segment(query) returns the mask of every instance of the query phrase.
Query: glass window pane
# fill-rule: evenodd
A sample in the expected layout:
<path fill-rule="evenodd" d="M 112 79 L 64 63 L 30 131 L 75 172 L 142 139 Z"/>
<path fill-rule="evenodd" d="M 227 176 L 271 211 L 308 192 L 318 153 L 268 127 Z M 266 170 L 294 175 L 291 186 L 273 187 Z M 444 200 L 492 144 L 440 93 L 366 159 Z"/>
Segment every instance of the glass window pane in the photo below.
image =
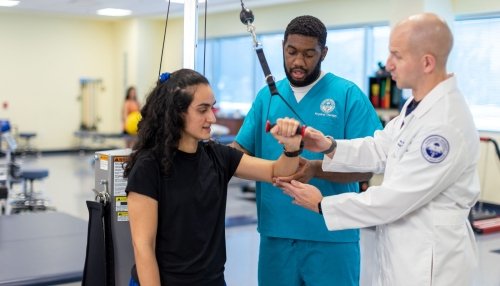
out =
<path fill-rule="evenodd" d="M 255 57 L 251 37 L 243 36 L 245 37 L 225 38 L 219 39 L 213 48 L 217 56 L 214 56 L 214 64 L 212 68 L 213 73 L 211 77 L 211 83 L 218 103 L 217 105 L 220 109 L 219 116 L 238 117 L 247 113 L 250 108 L 253 101 L 255 91 L 253 87 L 254 80 L 252 71 Z"/>
<path fill-rule="evenodd" d="M 373 27 L 372 31 L 373 45 L 373 61 L 370 66 L 370 74 L 372 75 L 379 69 L 378 65 L 379 61 L 384 67 L 385 65 L 389 54 L 388 43 L 389 45 L 390 27 L 388 26 L 379 26 L 377 27 Z"/>
<path fill-rule="evenodd" d="M 217 56 L 214 52 L 214 46 L 215 40 L 207 40 L 205 44 L 202 38 L 198 43 L 197 52 L 197 57 L 195 63 L 195 70 L 202 74 L 204 74 L 210 82 L 212 82 L 213 74 L 213 64 L 215 61 L 215 57 Z"/>
<path fill-rule="evenodd" d="M 365 32 L 364 28 L 351 28 L 349 29 L 329 30 L 327 40 L 328 53 L 322 64 L 322 68 L 324 71 L 331 72 L 339 76 L 347 79 L 362 87 L 366 84 L 366 78 L 364 70 L 365 63 L 364 52 L 364 47 L 365 43 L 364 38 Z"/>
<path fill-rule="evenodd" d="M 498 36 L 500 31 L 500 18 L 456 21 L 454 27 L 455 40 L 454 47 L 452 54 L 453 59 L 451 71 L 457 75 L 458 83 L 461 90 L 468 101 L 475 120 L 476 126 L 479 130 L 500 131 L 500 80 L 500 55 L 499 51 L 500 39 Z"/>
<path fill-rule="evenodd" d="M 282 48 L 283 38 L 283 33 L 277 34 L 264 35 L 260 37 L 260 41 L 263 47 L 264 51 L 270 70 L 276 81 L 283 79 L 285 75 L 283 63 L 283 52 Z M 259 77 L 258 76 L 256 84 L 257 88 L 261 88 L 262 86 L 266 85 L 263 72 L 258 59 L 256 59 L 256 66 Z"/>

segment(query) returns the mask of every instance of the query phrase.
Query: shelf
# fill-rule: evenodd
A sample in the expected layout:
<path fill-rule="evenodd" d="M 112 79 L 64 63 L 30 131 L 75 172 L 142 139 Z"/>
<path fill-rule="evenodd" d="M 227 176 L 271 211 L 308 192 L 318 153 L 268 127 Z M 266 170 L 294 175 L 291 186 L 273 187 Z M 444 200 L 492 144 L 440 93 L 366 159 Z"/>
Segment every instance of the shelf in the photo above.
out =
<path fill-rule="evenodd" d="M 400 111 L 397 109 L 392 108 L 390 109 L 384 109 L 376 108 L 376 111 L 378 115 L 382 117 L 383 116 L 388 116 L 395 117 L 399 115 Z"/>
<path fill-rule="evenodd" d="M 390 77 L 369 77 L 369 98 L 372 104 L 375 108 L 388 109 L 397 109 L 400 107 L 402 95 L 402 91 L 396 86 L 396 82 Z"/>

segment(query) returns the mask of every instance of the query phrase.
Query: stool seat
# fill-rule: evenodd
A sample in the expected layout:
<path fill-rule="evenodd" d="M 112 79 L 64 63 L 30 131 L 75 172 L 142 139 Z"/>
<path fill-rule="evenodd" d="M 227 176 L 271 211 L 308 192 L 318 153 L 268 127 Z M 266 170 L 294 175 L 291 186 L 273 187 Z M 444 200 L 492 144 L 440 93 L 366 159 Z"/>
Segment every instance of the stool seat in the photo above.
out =
<path fill-rule="evenodd" d="M 21 170 L 20 176 L 22 179 L 33 180 L 42 179 L 48 177 L 49 173 L 48 169 L 23 169 L 25 170 Z"/>
<path fill-rule="evenodd" d="M 41 192 L 35 192 L 34 187 L 35 181 L 43 179 L 48 177 L 49 173 L 48 169 L 40 168 L 29 168 L 27 169 L 21 169 L 19 178 L 23 181 L 23 192 L 10 202 L 11 206 L 11 213 L 14 214 L 26 211 L 40 211 L 53 210 L 54 208 L 50 206 L 48 200 L 41 196 Z"/>
<path fill-rule="evenodd" d="M 36 137 L 36 132 L 21 132 L 20 134 L 19 132 L 19 137 L 23 138 L 24 139 L 31 139 L 32 137 Z"/>
<path fill-rule="evenodd" d="M 19 137 L 26 139 L 31 139 L 31 138 L 36 136 L 37 134 L 34 132 L 21 132 L 23 133 L 19 133 Z"/>
<path fill-rule="evenodd" d="M 40 154 L 38 150 L 34 147 L 32 145 L 32 139 L 37 136 L 37 132 L 19 132 L 18 136 L 21 141 L 21 139 L 25 142 L 18 149 L 18 150 L 22 155 L 24 157 L 30 154 L 36 155 Z"/>

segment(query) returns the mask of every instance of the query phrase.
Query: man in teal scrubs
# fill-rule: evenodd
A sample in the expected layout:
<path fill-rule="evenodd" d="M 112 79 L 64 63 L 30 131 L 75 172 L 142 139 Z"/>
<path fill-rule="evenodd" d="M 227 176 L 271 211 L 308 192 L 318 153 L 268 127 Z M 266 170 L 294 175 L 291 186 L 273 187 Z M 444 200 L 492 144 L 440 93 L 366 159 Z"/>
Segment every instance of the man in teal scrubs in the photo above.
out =
<path fill-rule="evenodd" d="M 322 216 L 290 203 L 292 199 L 271 184 L 258 182 L 256 186 L 258 221 L 258 230 L 260 234 L 259 272 L 258 279 L 260 286 L 296 286 L 303 285 L 320 286 L 325 285 L 346 286 L 359 285 L 360 258 L 359 243 L 359 230 L 328 231 Z M 283 44 L 284 64 L 287 77 L 276 83 L 278 91 L 305 123 L 335 138 L 351 139 L 373 135 L 374 131 L 381 128 L 381 124 L 375 111 L 367 97 L 355 84 L 331 73 L 321 72 L 321 64 L 327 53 L 326 41 L 327 31 L 323 23 L 317 18 L 310 16 L 300 16 L 290 22 L 285 32 Z M 237 148 L 255 156 L 268 159 L 275 159 L 283 153 L 283 148 L 270 134 L 265 132 L 265 125 L 268 118 L 272 124 L 279 118 L 290 117 L 298 118 L 288 106 L 277 96 L 271 96 L 269 89 L 265 86 L 258 94 L 233 144 Z M 372 174 L 356 174 L 348 175 L 322 172 L 321 167 L 322 154 L 305 151 L 301 154 L 306 159 L 300 174 L 293 178 L 303 181 L 308 181 L 322 191 L 324 196 L 348 192 L 359 192 L 358 184 L 351 181 L 368 179 Z"/>

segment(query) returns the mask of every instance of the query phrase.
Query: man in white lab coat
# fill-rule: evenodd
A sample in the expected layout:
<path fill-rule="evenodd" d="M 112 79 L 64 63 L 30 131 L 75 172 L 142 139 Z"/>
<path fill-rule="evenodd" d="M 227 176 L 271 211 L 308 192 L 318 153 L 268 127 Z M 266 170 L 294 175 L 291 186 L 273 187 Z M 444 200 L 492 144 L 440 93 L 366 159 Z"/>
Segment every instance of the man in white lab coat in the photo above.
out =
<path fill-rule="evenodd" d="M 447 24 L 435 14 L 426 13 L 413 16 L 397 24 L 390 35 L 390 53 L 386 66 L 399 87 L 412 89 L 412 96 L 406 103 L 400 115 L 392 120 L 382 131 L 377 131 L 373 137 L 350 140 L 336 140 L 308 127 L 304 138 L 305 148 L 317 152 L 324 152 L 323 170 L 338 172 L 366 172 L 385 173 L 381 186 L 373 186 L 363 193 L 348 193 L 325 197 L 313 186 L 295 181 L 287 183 L 278 179 L 276 183 L 287 193 L 294 198 L 293 202 L 323 215 L 328 230 L 334 230 L 377 226 L 376 257 L 378 263 L 373 270 L 373 285 L 389 286 L 454 285 L 471 285 L 477 264 L 476 242 L 467 217 L 479 194 L 479 184 L 476 168 L 479 155 L 479 138 L 466 102 L 457 87 L 455 75 L 446 73 L 446 64 L 453 42 L 453 37 Z"/>

